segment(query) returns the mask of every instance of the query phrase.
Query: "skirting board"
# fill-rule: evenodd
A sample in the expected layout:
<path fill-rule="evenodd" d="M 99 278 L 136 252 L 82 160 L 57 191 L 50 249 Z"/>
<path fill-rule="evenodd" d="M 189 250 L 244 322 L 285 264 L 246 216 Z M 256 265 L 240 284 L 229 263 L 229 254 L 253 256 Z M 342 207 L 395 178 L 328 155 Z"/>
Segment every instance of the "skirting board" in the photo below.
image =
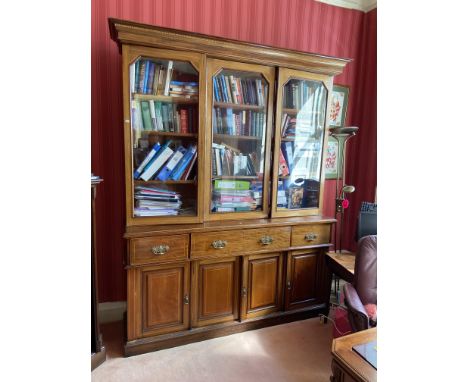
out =
<path fill-rule="evenodd" d="M 126 301 L 118 301 L 112 302 L 99 303 L 98 310 L 98 315 L 99 323 L 106 323 L 119 321 L 123 320 L 123 316 L 126 311 Z"/>

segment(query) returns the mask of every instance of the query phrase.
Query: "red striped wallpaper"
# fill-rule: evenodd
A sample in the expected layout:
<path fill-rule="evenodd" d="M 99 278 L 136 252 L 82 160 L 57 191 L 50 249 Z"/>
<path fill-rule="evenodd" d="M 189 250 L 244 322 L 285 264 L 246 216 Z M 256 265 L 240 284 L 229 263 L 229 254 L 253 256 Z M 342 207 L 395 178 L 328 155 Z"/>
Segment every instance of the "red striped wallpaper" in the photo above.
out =
<path fill-rule="evenodd" d="M 336 78 L 335 82 L 351 86 L 347 123 L 361 126 L 362 130 L 349 151 L 349 155 L 353 158 L 349 173 L 349 183 L 356 185 L 358 190 L 353 197 L 354 208 L 363 200 L 372 200 L 376 184 L 376 147 L 375 58 L 375 38 L 376 10 L 366 14 L 359 11 L 332 6 L 311 0 L 97 0 L 92 0 L 92 63 L 92 172 L 104 178 L 103 184 L 99 186 L 97 204 L 98 263 L 100 277 L 99 286 L 100 302 L 126 299 L 125 274 L 123 269 L 125 243 L 122 237 L 124 229 L 124 176 L 122 118 L 121 60 L 116 43 L 110 39 L 107 18 L 112 17 L 269 45 L 353 59 L 343 74 Z M 334 181 L 327 181 L 326 192 L 325 214 L 334 215 Z"/>

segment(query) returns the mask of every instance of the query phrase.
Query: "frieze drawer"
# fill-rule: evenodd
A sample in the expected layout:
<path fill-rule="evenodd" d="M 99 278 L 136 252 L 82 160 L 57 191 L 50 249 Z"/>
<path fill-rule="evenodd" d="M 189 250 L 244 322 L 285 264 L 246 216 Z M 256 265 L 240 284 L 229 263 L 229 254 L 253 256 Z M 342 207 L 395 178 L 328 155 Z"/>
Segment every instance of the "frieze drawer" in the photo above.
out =
<path fill-rule="evenodd" d="M 239 252 L 243 250 L 243 230 L 233 230 L 231 231 L 221 231 L 205 233 L 198 233 L 192 234 L 191 247 L 191 258 L 210 258 L 228 255 L 234 252 Z"/>
<path fill-rule="evenodd" d="M 284 248 L 288 248 L 290 245 L 291 227 L 280 227 L 276 228 L 272 228 L 252 229 L 244 231 L 244 251 L 249 252 L 263 250 L 274 250 Z"/>
<path fill-rule="evenodd" d="M 134 239 L 130 240 L 130 261 L 132 265 L 148 264 L 184 260 L 188 258 L 188 252 L 189 234 L 183 235 L 158 236 Z"/>
<path fill-rule="evenodd" d="M 292 229 L 292 235 L 291 244 L 293 247 L 300 246 L 304 246 L 322 244 L 329 243 L 330 233 L 330 224 L 315 224 L 313 225 L 308 225 L 294 226 Z"/>

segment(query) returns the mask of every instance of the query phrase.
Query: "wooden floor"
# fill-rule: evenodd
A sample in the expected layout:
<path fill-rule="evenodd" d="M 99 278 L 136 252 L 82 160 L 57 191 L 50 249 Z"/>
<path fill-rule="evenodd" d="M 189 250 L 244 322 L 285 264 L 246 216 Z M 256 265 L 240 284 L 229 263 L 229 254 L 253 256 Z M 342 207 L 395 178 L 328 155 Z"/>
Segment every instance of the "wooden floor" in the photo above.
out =
<path fill-rule="evenodd" d="M 107 351 L 107 361 L 92 372 L 92 381 L 130 382 L 134 381 L 171 382 L 185 381 L 224 382 L 252 381 L 257 382 L 270 381 L 307 381 L 322 382 L 329 381 L 330 373 L 332 333 L 332 324 L 322 324 L 317 317 L 306 320 L 250 331 L 160 351 L 127 358 L 123 358 L 123 322 L 102 325 L 103 336 Z"/>

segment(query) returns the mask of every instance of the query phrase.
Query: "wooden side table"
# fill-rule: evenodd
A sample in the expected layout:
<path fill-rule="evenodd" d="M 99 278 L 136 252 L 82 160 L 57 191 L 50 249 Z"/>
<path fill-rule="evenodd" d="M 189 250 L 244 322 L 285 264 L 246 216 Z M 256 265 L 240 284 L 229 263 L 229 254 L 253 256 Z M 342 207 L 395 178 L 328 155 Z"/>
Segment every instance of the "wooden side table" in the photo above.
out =
<path fill-rule="evenodd" d="M 95 202 L 97 185 L 102 182 L 102 179 L 91 177 L 91 236 L 92 238 L 91 249 L 91 308 L 91 370 L 92 370 L 104 362 L 106 358 L 106 351 L 102 342 L 102 338 L 99 327 L 98 310 L 98 284 L 96 250 L 96 235 L 95 212 Z"/>
<path fill-rule="evenodd" d="M 377 382 L 377 370 L 357 353 L 351 347 L 377 340 L 377 328 L 373 328 L 334 339 L 332 345 L 332 362 L 331 364 L 332 374 L 329 381 L 334 382 L 349 382 L 353 381 Z"/>

